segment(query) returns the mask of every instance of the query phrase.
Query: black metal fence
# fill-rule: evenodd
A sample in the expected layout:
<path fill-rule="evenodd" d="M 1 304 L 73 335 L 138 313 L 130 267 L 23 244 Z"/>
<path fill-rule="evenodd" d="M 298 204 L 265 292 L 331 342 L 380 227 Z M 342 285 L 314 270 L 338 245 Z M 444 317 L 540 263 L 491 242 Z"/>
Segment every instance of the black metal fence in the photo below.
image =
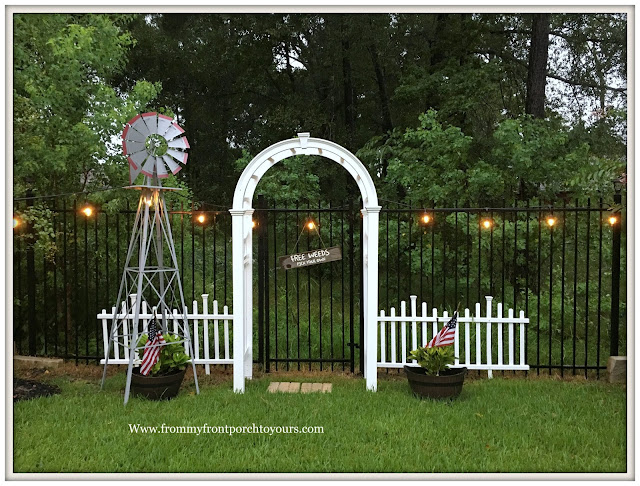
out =
<path fill-rule="evenodd" d="M 626 238 L 621 214 L 612 225 L 609 206 L 586 200 L 553 207 L 534 207 L 527 203 L 498 208 L 432 208 L 384 207 L 380 217 L 379 276 L 379 308 L 388 309 L 413 294 L 433 307 L 454 309 L 457 304 L 471 307 L 487 295 L 525 312 L 531 321 L 527 335 L 527 361 L 534 370 L 599 376 L 610 353 L 626 354 Z M 355 371 L 362 366 L 360 347 L 363 325 L 360 311 L 362 250 L 360 205 L 357 200 L 320 208 L 305 204 L 295 208 L 277 208 L 260 198 L 256 205 L 254 284 L 256 361 L 268 369 L 300 369 L 316 367 Z M 60 201 L 37 207 L 37 217 L 14 228 L 14 338 L 19 354 L 60 356 L 78 362 L 97 362 L 102 353 L 102 333 L 95 316 L 102 309 L 114 306 L 135 211 L 129 208 L 110 213 L 95 207 L 90 217 L 83 213 L 80 201 Z M 202 292 L 231 308 L 231 219 L 228 211 L 196 211 L 178 204 L 170 209 L 186 300 L 199 300 Z M 344 259 L 329 264 L 287 271 L 278 268 L 278 257 L 295 251 L 340 245 Z M 29 213 L 28 203 L 15 203 L 14 210 L 17 215 Z M 317 226 L 319 235 L 304 228 L 311 219 Z"/>

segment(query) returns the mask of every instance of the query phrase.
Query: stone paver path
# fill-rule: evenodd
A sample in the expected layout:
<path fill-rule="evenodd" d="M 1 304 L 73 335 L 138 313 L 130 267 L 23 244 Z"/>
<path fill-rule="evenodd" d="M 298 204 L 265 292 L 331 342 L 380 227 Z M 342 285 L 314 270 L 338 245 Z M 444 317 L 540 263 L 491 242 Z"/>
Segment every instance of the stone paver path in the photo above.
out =
<path fill-rule="evenodd" d="M 331 393 L 332 389 L 332 383 L 308 383 L 286 382 L 271 382 L 268 389 L 268 392 L 273 393 L 279 392 L 290 393 L 312 393 L 316 392 L 325 393 Z"/>

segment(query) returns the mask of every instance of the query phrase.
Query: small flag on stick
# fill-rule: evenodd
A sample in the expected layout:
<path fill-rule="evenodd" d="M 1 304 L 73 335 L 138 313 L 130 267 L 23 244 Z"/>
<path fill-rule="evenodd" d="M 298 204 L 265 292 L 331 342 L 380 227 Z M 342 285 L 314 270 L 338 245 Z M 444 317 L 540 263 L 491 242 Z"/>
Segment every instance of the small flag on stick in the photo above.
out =
<path fill-rule="evenodd" d="M 148 339 L 144 348 L 142 361 L 140 371 L 142 375 L 148 375 L 154 365 L 155 365 L 159 358 L 161 347 L 166 344 L 162 333 L 157 331 L 156 319 L 154 314 L 154 318 L 148 328 Z"/>
<path fill-rule="evenodd" d="M 428 344 L 427 348 L 437 347 L 449 345 L 454 343 L 455 335 L 455 330 L 457 323 L 458 310 L 456 310 L 452 318 L 448 322 L 432 339 Z"/>

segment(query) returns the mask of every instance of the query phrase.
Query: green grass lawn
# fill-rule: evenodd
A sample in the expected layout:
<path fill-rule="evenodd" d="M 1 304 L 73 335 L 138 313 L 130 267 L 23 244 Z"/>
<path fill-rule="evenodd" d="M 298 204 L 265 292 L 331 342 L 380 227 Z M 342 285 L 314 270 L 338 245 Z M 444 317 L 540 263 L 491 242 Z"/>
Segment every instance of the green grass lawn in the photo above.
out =
<path fill-rule="evenodd" d="M 105 391 L 100 391 L 98 378 L 81 378 L 59 375 L 46 380 L 62 387 L 61 395 L 17 403 L 14 407 L 14 472 L 626 472 L 626 388 L 599 382 L 562 381 L 545 378 L 502 378 L 468 380 L 459 399 L 452 403 L 417 399 L 411 395 L 405 380 L 380 374 L 378 393 L 365 392 L 364 380 L 337 374 L 264 375 L 248 383 L 244 396 L 232 393 L 230 377 L 202 379 L 201 394 L 196 397 L 192 380 L 184 383 L 178 398 L 169 402 L 152 402 L 133 398 L 125 408 L 122 403 L 124 371 L 109 378 Z M 131 434 L 129 424 L 159 426 L 164 423 L 170 426 L 252 426 L 323 426 L 323 434 Z M 267 394 L 269 381 L 332 381 L 332 394 Z"/>

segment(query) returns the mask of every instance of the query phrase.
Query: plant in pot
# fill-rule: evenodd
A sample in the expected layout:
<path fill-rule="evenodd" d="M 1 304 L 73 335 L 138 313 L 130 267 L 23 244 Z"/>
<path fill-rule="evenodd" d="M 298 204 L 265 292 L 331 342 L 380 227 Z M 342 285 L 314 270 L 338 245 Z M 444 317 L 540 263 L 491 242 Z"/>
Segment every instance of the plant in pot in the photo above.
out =
<path fill-rule="evenodd" d="M 404 366 L 410 387 L 414 394 L 421 397 L 438 398 L 454 398 L 460 395 L 464 381 L 467 368 L 451 369 L 450 366 L 456 361 L 452 347 L 457 319 L 457 312 L 453 317 L 433 339 L 425 347 L 421 347 L 410 352 L 408 359 L 417 361 L 419 366 Z"/>
<path fill-rule="evenodd" d="M 157 361 L 148 369 L 145 365 L 145 356 L 141 361 L 141 366 L 133 369 L 131 384 L 131 388 L 133 396 L 140 396 L 155 400 L 168 399 L 176 397 L 186 372 L 187 365 L 190 361 L 190 357 L 186 354 L 180 337 L 167 333 L 164 337 L 158 332 L 159 339 L 154 339 L 152 343 L 160 342 L 165 343 L 160 346 Z M 139 348 L 144 348 L 149 342 L 148 334 L 142 334 L 137 344 Z M 141 370 L 147 371 L 146 376 Z"/>

